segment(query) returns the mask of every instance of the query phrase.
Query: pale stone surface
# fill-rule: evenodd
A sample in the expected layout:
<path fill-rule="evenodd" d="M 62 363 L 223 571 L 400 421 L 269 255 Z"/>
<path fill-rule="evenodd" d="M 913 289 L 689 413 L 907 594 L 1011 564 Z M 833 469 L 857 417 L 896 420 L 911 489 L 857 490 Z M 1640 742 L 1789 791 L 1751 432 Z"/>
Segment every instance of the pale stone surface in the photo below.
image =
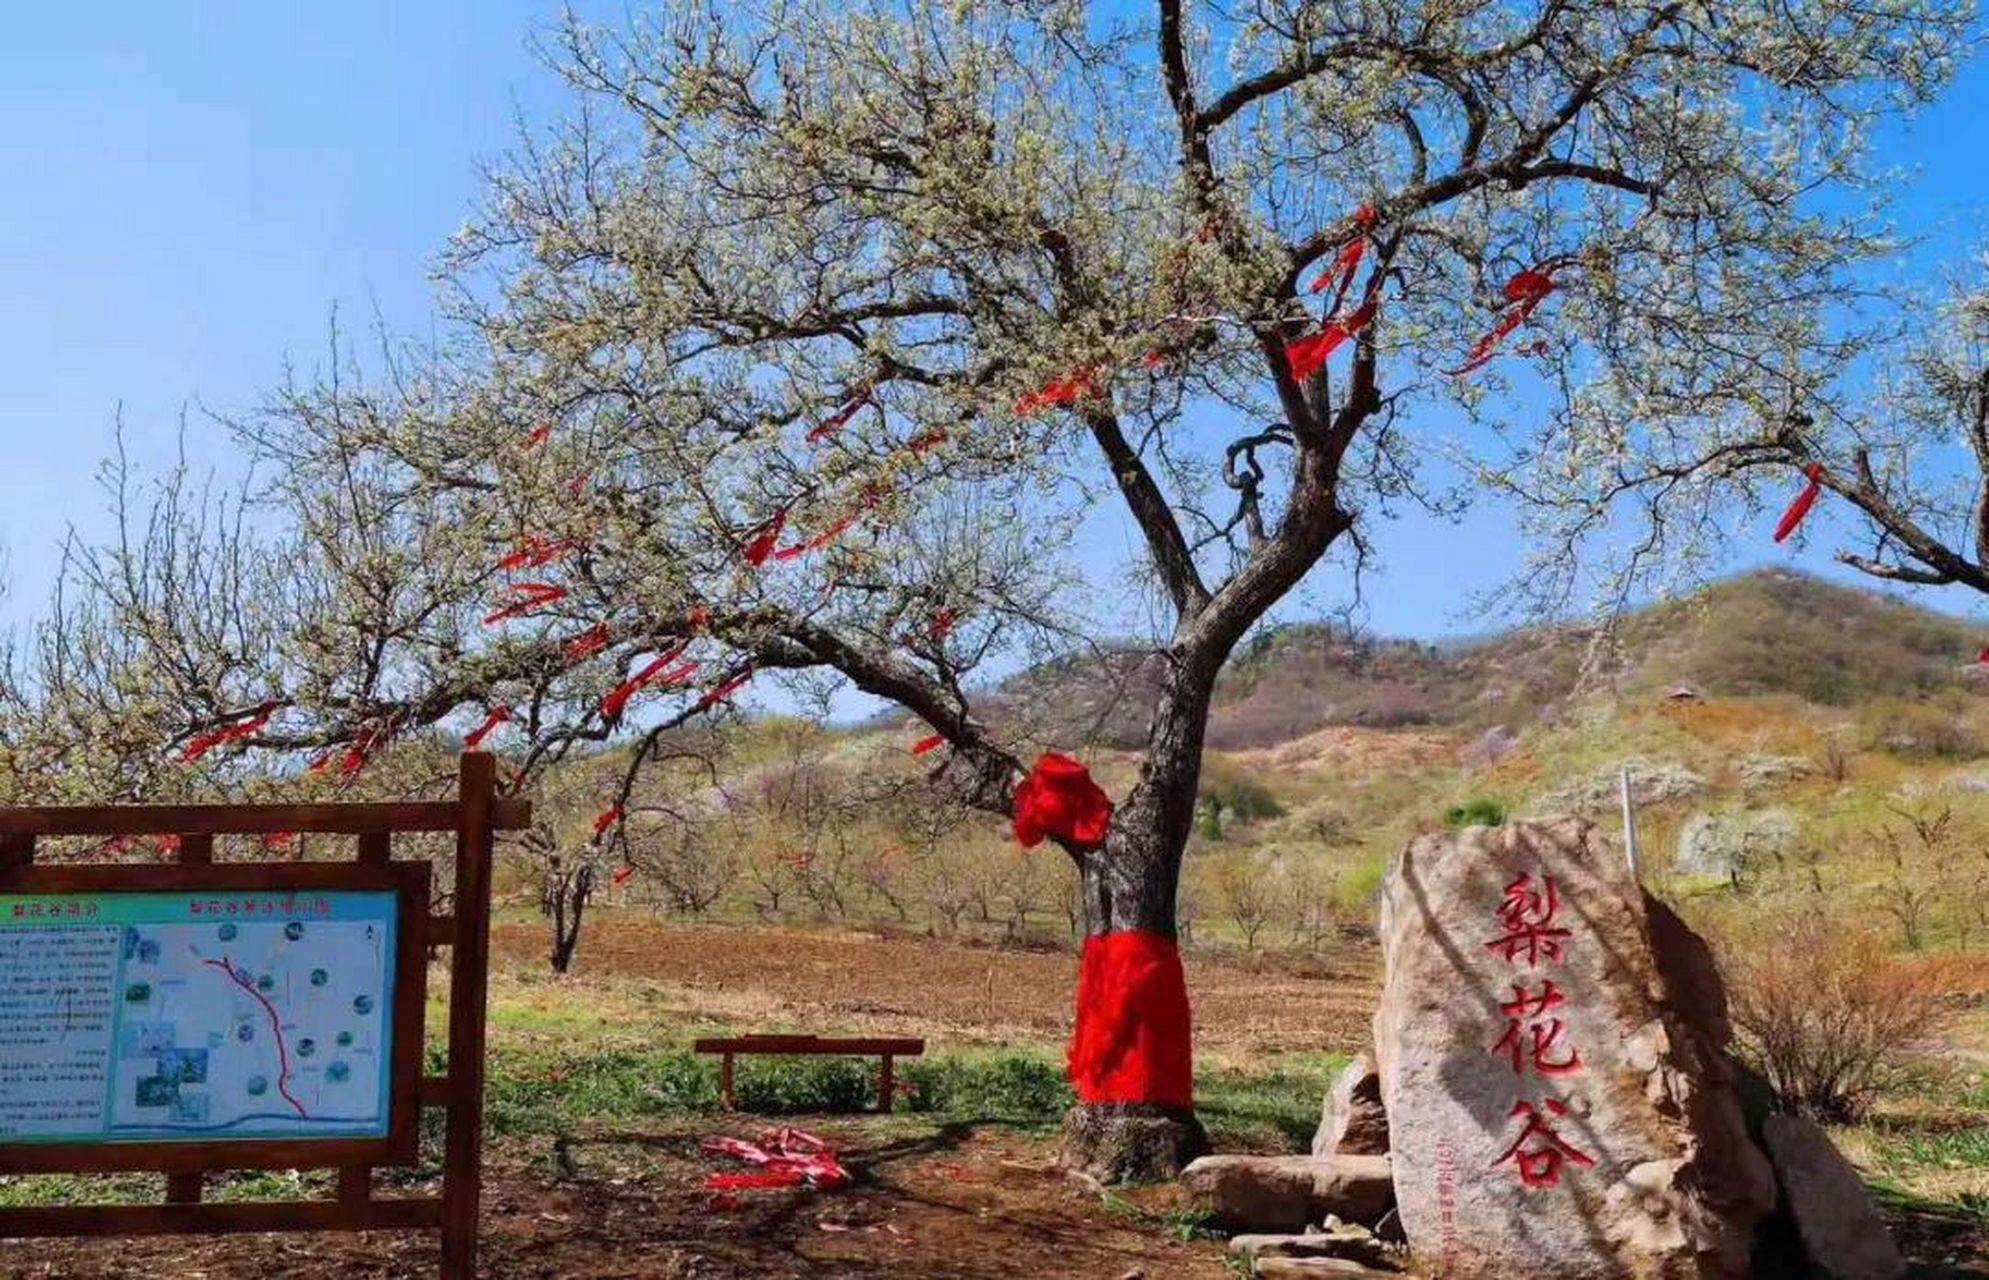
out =
<path fill-rule="evenodd" d="M 1823 1280 L 1902 1280 L 1908 1269 L 1856 1171 L 1835 1148 L 1825 1132 L 1805 1118 L 1773 1114 L 1763 1121 L 1762 1136 L 1780 1183 L 1801 1244 L 1815 1276 Z"/>
<path fill-rule="evenodd" d="M 1257 1262 L 1255 1273 L 1258 1280 L 1310 1280 L 1316 1276 L 1335 1280 L 1388 1280 L 1400 1273 L 1375 1269 L 1342 1259 L 1322 1258 L 1267 1258 Z"/>
<path fill-rule="evenodd" d="M 1324 1101 L 1321 1122 L 1312 1144 L 1314 1156 L 1339 1154 L 1362 1155 L 1382 1155 L 1388 1152 L 1388 1129 L 1386 1112 L 1381 1101 L 1379 1077 L 1367 1055 L 1359 1055 L 1344 1069 Z"/>
<path fill-rule="evenodd" d="M 1354 1227 L 1344 1227 L 1337 1231 L 1300 1234 L 1244 1234 L 1233 1237 L 1227 1247 L 1231 1254 L 1260 1260 L 1275 1257 L 1304 1258 L 1333 1258 L 1375 1267 L 1391 1267 L 1395 1253 L 1368 1231 Z"/>
<path fill-rule="evenodd" d="M 1709 1280 L 1746 1277 L 1755 1223 L 1775 1204 L 1772 1172 L 1747 1136 L 1721 1052 L 1727 1035 L 1723 993 L 1704 944 L 1667 912 L 1654 922 L 1620 852 L 1580 820 L 1554 819 L 1417 839 L 1384 881 L 1381 931 L 1387 977 L 1374 1031 L 1402 1225 L 1417 1259 L 1452 1280 L 1551 1274 L 1558 1280 Z M 1560 1149 L 1530 1122 L 1534 1116 L 1569 1146 Z M 1519 1155 L 1526 1154 L 1538 1185 L 1525 1185 Z M 1550 979 L 1559 1002 L 1542 1003 Z"/>
<path fill-rule="evenodd" d="M 1197 1207 L 1210 1214 L 1211 1225 L 1228 1230 L 1296 1233 L 1331 1214 L 1362 1223 L 1375 1221 L 1389 1210 L 1395 1191 L 1388 1157 L 1358 1156 L 1335 1157 L 1219 1155 L 1200 1158 L 1185 1168 L 1180 1179 Z"/>

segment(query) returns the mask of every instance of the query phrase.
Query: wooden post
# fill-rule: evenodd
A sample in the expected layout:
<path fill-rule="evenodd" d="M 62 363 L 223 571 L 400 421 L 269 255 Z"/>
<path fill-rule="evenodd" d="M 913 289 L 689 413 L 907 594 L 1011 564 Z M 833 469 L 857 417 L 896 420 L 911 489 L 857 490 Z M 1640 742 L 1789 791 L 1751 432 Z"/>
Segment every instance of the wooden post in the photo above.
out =
<path fill-rule="evenodd" d="M 878 1109 L 880 1113 L 889 1113 L 893 1110 L 894 1080 L 894 1061 L 892 1053 L 883 1053 L 880 1073 Z"/>
<path fill-rule="evenodd" d="M 734 1110 L 734 1054 L 728 1051 L 722 1055 L 721 1076 L 721 1087 L 723 1107 L 726 1111 Z"/>
<path fill-rule="evenodd" d="M 473 752 L 461 758 L 459 784 L 460 827 L 457 853 L 454 912 L 456 931 L 451 959 L 448 1069 L 451 1089 L 445 1145 L 445 1186 L 441 1274 L 444 1280 L 474 1280 L 480 1203 L 492 844 L 491 820 L 495 791 L 494 757 Z"/>

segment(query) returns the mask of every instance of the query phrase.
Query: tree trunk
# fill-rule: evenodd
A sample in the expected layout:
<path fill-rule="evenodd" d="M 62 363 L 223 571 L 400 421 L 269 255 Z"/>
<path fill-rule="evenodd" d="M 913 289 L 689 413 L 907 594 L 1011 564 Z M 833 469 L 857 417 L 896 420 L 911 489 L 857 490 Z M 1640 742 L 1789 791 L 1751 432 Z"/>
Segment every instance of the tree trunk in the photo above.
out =
<path fill-rule="evenodd" d="M 1140 1079 L 1178 1080 L 1184 1093 L 1192 1073 L 1189 1018 L 1184 992 L 1178 1002 L 1165 998 L 1170 985 L 1178 985 L 1176 898 L 1182 859 L 1193 824 L 1204 734 L 1216 663 L 1204 669 L 1189 668 L 1174 655 L 1157 707 L 1140 780 L 1115 813 L 1105 845 L 1082 855 L 1080 869 L 1087 970 L 1113 938 L 1133 940 L 1149 953 L 1139 971 L 1153 999 L 1099 1000 L 1110 993 L 1111 980 L 1089 972 L 1080 974 L 1079 1029 L 1072 1043 L 1072 1068 L 1081 1098 L 1064 1119 L 1064 1165 L 1105 1183 L 1172 1178 L 1189 1161 L 1208 1151 L 1208 1141 L 1188 1096 L 1170 1100 L 1120 1095 L 1172 1091 L 1141 1089 Z M 1120 1087 L 1087 1088 L 1078 1054 L 1087 1045 L 1121 1056 Z"/>

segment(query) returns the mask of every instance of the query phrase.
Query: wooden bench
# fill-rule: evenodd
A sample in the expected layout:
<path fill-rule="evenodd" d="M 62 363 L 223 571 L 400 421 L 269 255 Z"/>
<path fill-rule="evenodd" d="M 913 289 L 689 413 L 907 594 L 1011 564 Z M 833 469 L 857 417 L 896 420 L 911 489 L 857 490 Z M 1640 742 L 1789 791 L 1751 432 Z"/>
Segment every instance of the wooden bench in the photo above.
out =
<path fill-rule="evenodd" d="M 925 1046 L 922 1038 L 827 1038 L 810 1035 L 750 1035 L 737 1037 L 700 1039 L 694 1041 L 694 1052 L 700 1055 L 722 1055 L 721 1082 L 723 1105 L 728 1110 L 734 1109 L 734 1059 L 739 1055 L 881 1056 L 878 1111 L 891 1112 L 895 1090 L 894 1066 L 896 1057 L 921 1057 Z"/>

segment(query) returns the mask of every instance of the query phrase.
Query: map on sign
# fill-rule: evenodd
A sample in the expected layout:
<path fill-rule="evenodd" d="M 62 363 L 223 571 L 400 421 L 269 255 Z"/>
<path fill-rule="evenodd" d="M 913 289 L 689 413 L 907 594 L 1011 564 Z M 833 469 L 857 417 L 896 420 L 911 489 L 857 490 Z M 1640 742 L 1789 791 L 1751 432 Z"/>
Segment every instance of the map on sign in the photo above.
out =
<path fill-rule="evenodd" d="M 0 897 L 0 1142 L 82 1142 L 385 1137 L 388 1124 L 397 898 L 392 891 L 231 892 L 225 893 L 118 893 Z"/>

